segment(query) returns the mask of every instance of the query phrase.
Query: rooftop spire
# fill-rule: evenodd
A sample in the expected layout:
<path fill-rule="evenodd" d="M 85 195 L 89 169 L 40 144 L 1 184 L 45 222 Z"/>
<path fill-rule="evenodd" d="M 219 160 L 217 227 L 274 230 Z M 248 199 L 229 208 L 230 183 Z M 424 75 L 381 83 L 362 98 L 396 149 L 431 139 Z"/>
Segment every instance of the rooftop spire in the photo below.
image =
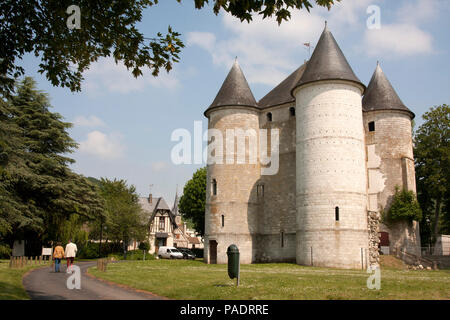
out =
<path fill-rule="evenodd" d="M 350 66 L 329 29 L 325 20 L 325 26 L 320 38 L 302 76 L 294 88 L 307 83 L 324 80 L 347 80 L 352 81 L 364 86 L 356 76 Z"/>
<path fill-rule="evenodd" d="M 205 113 L 213 108 L 224 106 L 239 106 L 258 107 L 255 99 L 253 95 L 245 77 L 239 65 L 236 57 L 233 65 L 221 87 L 216 97 L 213 102 L 205 112 Z"/>
<path fill-rule="evenodd" d="M 363 111 L 386 110 L 400 110 L 409 112 L 414 119 L 414 113 L 409 110 L 403 103 L 397 94 L 389 81 L 382 70 L 380 66 L 379 62 L 377 62 L 377 66 L 364 95 L 362 101 Z"/>

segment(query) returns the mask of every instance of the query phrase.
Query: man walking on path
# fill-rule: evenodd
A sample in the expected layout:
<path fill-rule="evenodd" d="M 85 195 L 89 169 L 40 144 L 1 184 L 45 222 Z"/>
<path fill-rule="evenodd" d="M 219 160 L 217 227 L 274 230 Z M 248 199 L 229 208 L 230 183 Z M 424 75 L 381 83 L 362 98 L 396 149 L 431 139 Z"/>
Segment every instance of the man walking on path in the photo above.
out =
<path fill-rule="evenodd" d="M 70 271 L 70 267 L 73 263 L 75 256 L 76 256 L 77 248 L 76 244 L 71 242 L 71 239 L 69 239 L 69 241 L 65 249 L 65 256 L 67 260 L 67 270 L 68 274 Z"/>
<path fill-rule="evenodd" d="M 60 242 L 58 242 L 56 247 L 55 247 L 53 255 L 55 262 L 55 272 L 60 272 L 60 267 L 61 259 L 64 258 L 64 250 Z"/>

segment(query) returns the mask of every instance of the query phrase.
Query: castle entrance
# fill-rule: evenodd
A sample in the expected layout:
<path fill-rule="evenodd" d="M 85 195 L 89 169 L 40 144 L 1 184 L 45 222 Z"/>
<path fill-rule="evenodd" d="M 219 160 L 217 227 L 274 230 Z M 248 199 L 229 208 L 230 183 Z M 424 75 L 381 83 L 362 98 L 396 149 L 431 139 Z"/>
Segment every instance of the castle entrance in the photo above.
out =
<path fill-rule="evenodd" d="M 217 264 L 217 241 L 215 240 L 210 240 L 209 243 L 209 250 L 210 260 L 210 264 Z"/>

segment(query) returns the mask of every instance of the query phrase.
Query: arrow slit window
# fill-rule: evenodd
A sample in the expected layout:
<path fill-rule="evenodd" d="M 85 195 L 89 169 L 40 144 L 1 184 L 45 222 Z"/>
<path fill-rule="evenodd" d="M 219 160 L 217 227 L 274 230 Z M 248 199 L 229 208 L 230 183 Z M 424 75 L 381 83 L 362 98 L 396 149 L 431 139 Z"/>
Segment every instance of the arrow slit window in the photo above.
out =
<path fill-rule="evenodd" d="M 217 195 L 217 183 L 216 179 L 213 179 L 212 182 L 212 193 L 213 195 Z"/>

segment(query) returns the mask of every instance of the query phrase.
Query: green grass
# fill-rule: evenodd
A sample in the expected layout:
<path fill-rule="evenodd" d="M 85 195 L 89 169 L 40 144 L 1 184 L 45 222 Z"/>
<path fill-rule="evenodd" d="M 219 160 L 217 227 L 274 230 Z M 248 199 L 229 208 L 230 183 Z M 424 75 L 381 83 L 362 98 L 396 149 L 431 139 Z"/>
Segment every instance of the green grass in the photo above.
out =
<path fill-rule="evenodd" d="M 155 260 L 151 261 L 129 261 L 113 264 L 109 264 L 107 272 L 98 271 L 95 267 L 89 269 L 90 273 L 101 278 L 151 292 L 172 299 L 284 299 L 450 299 L 450 270 L 430 271 L 410 271 L 405 269 L 402 264 L 391 261 L 386 266 L 381 268 L 381 290 L 371 290 L 367 288 L 366 283 L 369 274 L 361 270 L 343 270 L 300 266 L 295 264 L 281 263 L 241 265 L 241 275 L 240 286 L 236 287 L 236 281 L 229 279 L 226 265 L 207 265 L 200 261 L 170 260 Z"/>
<path fill-rule="evenodd" d="M 23 275 L 32 269 L 42 267 L 47 265 L 45 264 L 36 264 L 29 265 L 19 269 L 18 268 L 9 269 L 9 260 L 0 260 L 0 300 L 28 300 L 29 298 L 22 284 Z"/>

